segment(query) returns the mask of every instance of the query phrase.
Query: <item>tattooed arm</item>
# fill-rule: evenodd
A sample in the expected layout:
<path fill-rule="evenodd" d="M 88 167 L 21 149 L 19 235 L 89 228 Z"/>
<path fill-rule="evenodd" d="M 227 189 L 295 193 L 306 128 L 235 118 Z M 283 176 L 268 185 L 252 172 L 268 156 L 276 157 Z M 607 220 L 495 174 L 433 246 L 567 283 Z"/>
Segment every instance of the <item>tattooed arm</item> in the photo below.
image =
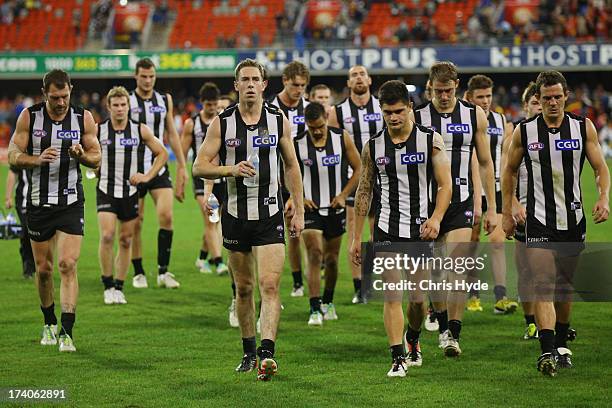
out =
<path fill-rule="evenodd" d="M 354 264 L 361 265 L 361 233 L 365 220 L 368 215 L 372 197 L 372 192 L 374 184 L 375 169 L 374 164 L 371 158 L 369 144 L 366 144 L 363 149 L 361 157 L 361 174 L 355 198 L 355 216 L 351 249 L 351 257 Z"/>

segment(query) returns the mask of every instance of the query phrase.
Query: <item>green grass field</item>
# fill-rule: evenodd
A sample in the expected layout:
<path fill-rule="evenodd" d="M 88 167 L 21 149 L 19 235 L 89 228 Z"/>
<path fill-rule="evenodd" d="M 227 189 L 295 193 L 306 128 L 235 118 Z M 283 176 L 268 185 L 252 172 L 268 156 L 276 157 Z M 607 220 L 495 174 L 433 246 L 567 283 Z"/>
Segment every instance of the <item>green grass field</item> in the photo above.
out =
<path fill-rule="evenodd" d="M 445 359 L 437 346 L 437 335 L 423 331 L 422 342 L 424 366 L 410 370 L 407 379 L 387 379 L 390 358 L 382 318 L 382 304 L 350 305 L 352 285 L 345 255 L 341 256 L 339 281 L 335 300 L 340 320 L 313 329 L 307 326 L 308 299 L 290 297 L 291 277 L 287 266 L 282 282 L 283 310 L 277 344 L 279 374 L 271 383 L 257 383 L 254 374 L 239 375 L 233 372 L 242 355 L 239 331 L 229 327 L 226 313 L 232 295 L 228 276 L 202 275 L 193 267 L 200 245 L 202 222 L 189 186 L 187 202 L 175 205 L 175 230 L 171 269 L 181 283 L 179 290 L 156 289 L 134 290 L 128 280 L 125 290 L 128 306 L 104 306 L 97 255 L 98 235 L 93 181 L 86 179 L 86 232 L 79 266 L 80 295 L 75 328 L 76 354 L 60 354 L 56 348 L 38 345 L 42 319 L 34 283 L 22 279 L 17 240 L 0 242 L 2 296 L 0 350 L 0 388 L 62 388 L 68 391 L 68 401 L 61 406 L 93 407 L 306 406 L 517 406 L 609 406 L 610 402 L 612 307 L 611 303 L 576 304 L 572 321 L 579 334 L 573 345 L 575 368 L 560 373 L 555 379 L 545 378 L 534 369 L 539 351 L 538 343 L 522 341 L 523 315 L 493 316 L 491 302 L 485 302 L 485 313 L 465 315 L 461 344 L 464 353 L 458 360 Z M 144 233 L 145 263 L 150 285 L 155 275 L 157 227 L 152 204 L 148 198 Z M 612 222 L 594 227 L 589 216 L 588 241 L 611 241 Z M 586 165 L 583 184 L 585 206 L 589 214 L 596 194 L 591 169 Z M 5 165 L 0 168 L 0 192 L 4 198 Z M 59 279 L 56 273 L 56 300 L 59 296 Z"/>

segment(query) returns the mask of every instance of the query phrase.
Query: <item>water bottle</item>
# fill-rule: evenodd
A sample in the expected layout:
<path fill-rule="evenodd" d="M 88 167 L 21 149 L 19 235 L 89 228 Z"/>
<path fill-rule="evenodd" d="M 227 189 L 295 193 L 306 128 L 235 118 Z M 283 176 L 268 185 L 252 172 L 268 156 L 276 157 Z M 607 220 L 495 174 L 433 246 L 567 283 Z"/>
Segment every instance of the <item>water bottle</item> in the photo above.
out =
<path fill-rule="evenodd" d="M 96 174 L 94 170 L 90 168 L 88 168 L 85 173 L 87 179 L 92 179 L 96 178 Z"/>
<path fill-rule="evenodd" d="M 208 200 L 208 204 L 212 209 L 212 214 L 209 215 L 209 221 L 213 223 L 215 223 L 219 222 L 220 218 L 219 213 L 219 202 L 217 198 L 214 194 L 211 193 Z"/>
<path fill-rule="evenodd" d="M 247 161 L 250 161 L 253 165 L 255 169 L 256 173 L 253 177 L 243 178 L 243 184 L 248 187 L 259 187 L 259 164 L 260 162 L 257 149 L 254 149 L 252 153 L 247 157 Z"/>
<path fill-rule="evenodd" d="M 12 239 L 17 238 L 19 234 L 18 234 L 17 230 L 20 230 L 15 215 L 11 212 L 9 212 L 5 219 L 5 239 Z"/>

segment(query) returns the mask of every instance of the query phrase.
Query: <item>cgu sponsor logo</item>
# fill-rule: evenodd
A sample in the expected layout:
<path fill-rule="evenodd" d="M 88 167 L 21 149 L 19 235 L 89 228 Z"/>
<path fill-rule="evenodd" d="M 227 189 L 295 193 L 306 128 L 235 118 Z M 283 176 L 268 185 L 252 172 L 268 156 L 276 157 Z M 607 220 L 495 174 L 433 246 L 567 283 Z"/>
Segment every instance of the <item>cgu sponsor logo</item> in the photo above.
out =
<path fill-rule="evenodd" d="M 322 161 L 323 166 L 335 166 L 339 164 L 340 164 L 340 156 L 341 155 L 338 154 L 334 155 L 323 156 Z"/>
<path fill-rule="evenodd" d="M 277 136 L 275 135 L 270 135 L 266 136 L 255 136 L 253 139 L 253 143 L 254 147 L 269 147 L 276 146 L 277 142 Z"/>
<path fill-rule="evenodd" d="M 501 128 L 495 127 L 488 127 L 487 130 L 487 134 L 490 135 L 494 135 L 499 136 L 503 134 L 503 132 Z"/>
<path fill-rule="evenodd" d="M 152 113 L 164 113 L 166 112 L 166 108 L 162 106 L 150 106 L 149 108 L 149 112 Z"/>
<path fill-rule="evenodd" d="M 381 114 L 379 113 L 372 113 L 370 114 L 366 114 L 363 116 L 363 120 L 367 122 L 381 121 Z"/>
<path fill-rule="evenodd" d="M 300 125 L 305 123 L 305 117 L 303 116 L 294 116 L 292 120 L 293 124 Z"/>
<path fill-rule="evenodd" d="M 376 164 L 379 166 L 384 166 L 389 164 L 390 162 L 391 161 L 389 157 L 385 156 L 381 157 L 378 157 L 376 160 Z"/>
<path fill-rule="evenodd" d="M 471 126 L 470 124 L 466 124 L 460 123 L 459 124 L 449 123 L 446 127 L 446 133 L 470 133 L 471 131 Z"/>
<path fill-rule="evenodd" d="M 235 148 L 241 145 L 241 140 L 236 138 L 232 138 L 234 139 L 227 139 L 225 142 L 226 146 L 230 148 Z"/>
<path fill-rule="evenodd" d="M 33 131 L 32 135 L 35 137 L 42 137 L 40 138 L 47 136 L 47 132 L 45 130 L 41 129 L 37 129 Z"/>
<path fill-rule="evenodd" d="M 120 145 L 125 146 L 137 146 L 139 143 L 139 139 L 135 138 L 124 138 L 120 139 Z"/>
<path fill-rule="evenodd" d="M 57 131 L 57 138 L 63 140 L 76 140 L 80 139 L 80 131 L 78 130 L 61 130 Z"/>
<path fill-rule="evenodd" d="M 545 146 L 544 143 L 538 142 L 531 142 L 533 143 L 528 144 L 528 150 L 531 151 L 538 151 L 544 149 Z"/>
<path fill-rule="evenodd" d="M 425 162 L 425 154 L 422 152 L 416 152 L 414 153 L 410 153 L 402 154 L 401 157 L 401 164 L 409 165 L 412 164 L 421 164 Z"/>
<path fill-rule="evenodd" d="M 555 140 L 555 146 L 556 150 L 560 151 L 569 150 L 579 150 L 580 148 L 580 140 L 578 139 L 563 139 L 559 140 Z"/>

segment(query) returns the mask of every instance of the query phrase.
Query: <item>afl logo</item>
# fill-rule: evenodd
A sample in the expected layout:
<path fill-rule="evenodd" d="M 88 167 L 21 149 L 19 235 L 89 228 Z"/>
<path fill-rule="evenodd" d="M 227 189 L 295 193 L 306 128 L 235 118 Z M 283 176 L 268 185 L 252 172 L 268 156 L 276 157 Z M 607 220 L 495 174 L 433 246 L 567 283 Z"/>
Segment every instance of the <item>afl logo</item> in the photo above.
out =
<path fill-rule="evenodd" d="M 533 142 L 528 145 L 528 150 L 531 151 L 538 151 L 544 149 L 544 144 L 540 142 Z"/>
<path fill-rule="evenodd" d="M 351 117 L 347 117 L 349 118 L 344 118 L 343 122 L 346 124 L 354 123 L 355 122 L 355 118 Z"/>
<path fill-rule="evenodd" d="M 195 136 L 198 138 L 202 138 L 205 134 L 204 132 L 199 131 L 195 133 Z"/>
<path fill-rule="evenodd" d="M 390 159 L 389 157 L 384 156 L 376 159 L 376 164 L 379 166 L 384 166 L 389 164 L 391 160 Z"/>
<path fill-rule="evenodd" d="M 226 146 L 230 148 L 235 148 L 241 145 L 241 140 L 239 139 L 233 138 L 235 139 L 227 139 L 225 142 Z"/>
<path fill-rule="evenodd" d="M 302 163 L 307 166 L 311 166 L 313 165 L 313 161 L 311 160 L 312 159 L 306 158 L 302 160 Z"/>
<path fill-rule="evenodd" d="M 103 145 L 103 146 L 112 144 L 112 140 L 110 139 L 107 139 L 100 141 L 100 144 Z"/>
<path fill-rule="evenodd" d="M 36 137 L 45 137 L 47 134 L 46 130 L 38 129 L 33 131 L 33 136 Z"/>
<path fill-rule="evenodd" d="M 142 111 L 143 110 L 139 107 L 133 107 L 135 108 L 131 108 L 130 111 L 133 114 L 140 114 Z"/>

